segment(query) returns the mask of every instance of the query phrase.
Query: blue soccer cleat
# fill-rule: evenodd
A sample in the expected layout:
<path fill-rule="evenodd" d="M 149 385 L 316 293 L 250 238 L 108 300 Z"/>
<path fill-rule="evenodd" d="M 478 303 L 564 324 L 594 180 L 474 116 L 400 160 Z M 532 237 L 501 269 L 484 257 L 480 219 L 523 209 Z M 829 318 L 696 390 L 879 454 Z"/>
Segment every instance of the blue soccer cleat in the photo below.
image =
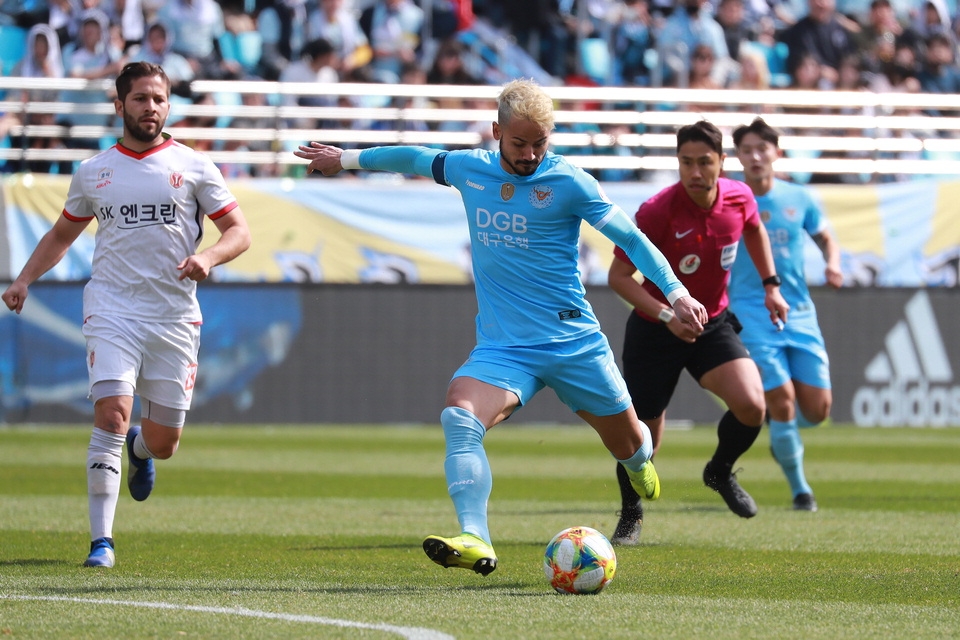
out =
<path fill-rule="evenodd" d="M 113 543 L 113 539 L 108 537 L 103 537 L 92 541 L 90 554 L 83 564 L 86 567 L 95 567 L 112 568 L 115 563 L 115 555 Z"/>
<path fill-rule="evenodd" d="M 149 497 L 155 482 L 155 470 L 153 460 L 140 458 L 133 452 L 133 443 L 136 436 L 141 430 L 141 426 L 137 425 L 130 428 L 126 437 L 126 443 L 128 458 L 130 465 L 128 472 L 127 484 L 131 495 L 136 501 L 144 501 Z"/>

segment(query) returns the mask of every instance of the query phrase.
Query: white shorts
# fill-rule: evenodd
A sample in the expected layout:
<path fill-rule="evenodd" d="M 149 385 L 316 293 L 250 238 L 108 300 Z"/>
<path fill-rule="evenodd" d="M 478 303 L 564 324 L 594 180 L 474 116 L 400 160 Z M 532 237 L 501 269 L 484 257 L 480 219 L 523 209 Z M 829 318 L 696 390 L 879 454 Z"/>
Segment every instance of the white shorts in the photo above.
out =
<path fill-rule="evenodd" d="M 116 380 L 131 383 L 140 397 L 170 408 L 186 410 L 190 408 L 197 374 L 197 364 L 200 340 L 200 325 L 191 323 L 155 323 L 110 316 L 91 316 L 84 321 L 82 332 L 86 339 L 87 361 L 90 388 L 99 381 Z"/>

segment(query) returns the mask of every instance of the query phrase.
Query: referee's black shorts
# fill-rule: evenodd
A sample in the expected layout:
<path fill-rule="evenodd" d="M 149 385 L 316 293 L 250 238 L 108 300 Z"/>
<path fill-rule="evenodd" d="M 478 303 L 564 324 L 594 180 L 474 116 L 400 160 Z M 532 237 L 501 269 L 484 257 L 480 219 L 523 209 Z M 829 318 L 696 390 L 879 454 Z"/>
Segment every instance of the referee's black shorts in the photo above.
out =
<path fill-rule="evenodd" d="M 729 361 L 750 356 L 738 335 L 741 326 L 735 315 L 727 309 L 707 323 L 704 331 L 693 344 L 687 343 L 674 336 L 663 323 L 645 320 L 632 311 L 627 323 L 622 358 L 624 377 L 638 417 L 645 420 L 656 418 L 666 409 L 674 392 L 682 371 L 685 367 L 695 380 L 699 381 L 705 373 Z"/>

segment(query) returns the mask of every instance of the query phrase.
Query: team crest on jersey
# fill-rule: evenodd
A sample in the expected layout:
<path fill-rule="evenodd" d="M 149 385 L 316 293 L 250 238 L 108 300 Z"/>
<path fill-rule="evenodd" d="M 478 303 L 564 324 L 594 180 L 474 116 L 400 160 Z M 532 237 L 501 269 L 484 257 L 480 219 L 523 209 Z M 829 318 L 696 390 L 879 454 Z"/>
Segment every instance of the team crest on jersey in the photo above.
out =
<path fill-rule="evenodd" d="M 175 171 L 170 174 L 169 183 L 173 188 L 178 189 L 182 187 L 184 183 L 184 177 L 182 173 L 178 171 Z"/>
<path fill-rule="evenodd" d="M 554 193 L 551 187 L 538 185 L 533 187 L 530 193 L 529 200 L 531 205 L 535 208 L 540 209 L 544 209 L 550 206 L 554 199 Z"/>
<path fill-rule="evenodd" d="M 682 274 L 689 275 L 695 273 L 698 269 L 701 263 L 701 258 L 695 254 L 689 254 L 681 259 L 679 263 L 679 270 Z"/>
<path fill-rule="evenodd" d="M 513 196 L 515 192 L 515 186 L 510 183 L 504 183 L 501 187 L 500 193 L 501 197 L 504 201 L 509 201 Z"/>
<path fill-rule="evenodd" d="M 769 210 L 764 210 L 760 212 L 760 217 L 763 223 L 766 224 L 771 220 L 771 214 Z"/>
<path fill-rule="evenodd" d="M 98 171 L 97 178 L 98 181 L 108 180 L 112 178 L 113 174 L 113 169 L 107 168 L 102 168 Z"/>

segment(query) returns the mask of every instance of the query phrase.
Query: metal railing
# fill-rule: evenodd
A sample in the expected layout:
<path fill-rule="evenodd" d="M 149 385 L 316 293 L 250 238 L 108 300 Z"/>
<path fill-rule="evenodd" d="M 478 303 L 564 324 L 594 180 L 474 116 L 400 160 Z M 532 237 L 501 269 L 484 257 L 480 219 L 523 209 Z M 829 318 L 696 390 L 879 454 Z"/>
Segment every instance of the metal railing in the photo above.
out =
<path fill-rule="evenodd" d="M 781 146 L 786 155 L 777 167 L 782 171 L 889 176 L 960 174 L 960 95 L 775 90 L 757 91 L 593 87 L 544 87 L 557 100 L 556 124 L 551 143 L 582 168 L 651 171 L 675 169 L 675 128 L 706 117 L 728 134 L 757 115 L 782 131 Z M 215 162 L 289 167 L 303 163 L 289 152 L 300 142 L 315 140 L 347 147 L 396 144 L 466 147 L 485 144 L 480 131 L 496 118 L 495 99 L 500 87 L 420 85 L 285 83 L 259 81 L 194 81 L 191 92 L 230 98 L 215 105 L 177 103 L 173 112 L 178 117 L 217 117 L 220 126 L 180 126 L 174 131 L 178 139 L 214 142 L 208 153 Z M 81 160 L 97 152 L 89 143 L 114 139 L 121 133 L 118 126 L 66 126 L 58 124 L 28 124 L 42 114 L 59 118 L 77 114 L 113 117 L 112 82 L 4 77 L 0 79 L 0 111 L 17 117 L 8 130 L 9 147 L 0 149 L 0 159 L 13 164 L 35 161 Z M 103 99 L 100 103 L 48 102 L 23 99 L 33 91 L 92 91 Z M 29 139 L 62 142 L 65 148 L 32 148 L 23 142 Z M 726 170 L 740 170 L 728 136 Z M 255 118 L 269 127 L 230 126 L 240 118 Z M 296 101 L 305 97 L 324 100 L 329 106 L 297 106 Z M 249 143 L 265 143 L 270 150 L 250 151 Z M 456 108 L 445 104 L 451 99 L 462 101 Z M 305 120 L 318 125 L 304 127 Z"/>

